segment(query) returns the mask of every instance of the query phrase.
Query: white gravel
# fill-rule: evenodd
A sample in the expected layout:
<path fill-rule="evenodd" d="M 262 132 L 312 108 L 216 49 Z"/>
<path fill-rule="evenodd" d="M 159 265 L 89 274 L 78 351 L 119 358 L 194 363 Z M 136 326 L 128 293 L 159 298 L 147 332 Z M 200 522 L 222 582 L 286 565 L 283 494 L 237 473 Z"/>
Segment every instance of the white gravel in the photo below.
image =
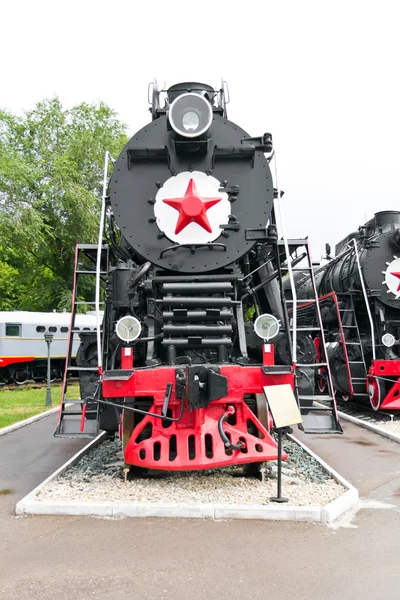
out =
<path fill-rule="evenodd" d="M 251 477 L 245 477 L 241 468 L 220 469 L 194 472 L 153 472 L 151 477 L 133 479 L 125 483 L 122 474 L 123 460 L 120 442 L 117 442 L 105 442 L 86 455 L 75 465 L 56 479 L 48 483 L 38 494 L 37 500 L 78 500 L 96 502 L 190 503 L 247 504 L 270 504 L 269 498 L 276 495 L 276 464 L 267 463 L 267 476 L 263 482 Z M 295 443 L 287 441 L 283 445 L 290 458 L 285 464 L 282 494 L 289 499 L 289 505 L 310 506 L 325 505 L 343 493 L 344 489 L 323 470 L 321 466 Z"/>

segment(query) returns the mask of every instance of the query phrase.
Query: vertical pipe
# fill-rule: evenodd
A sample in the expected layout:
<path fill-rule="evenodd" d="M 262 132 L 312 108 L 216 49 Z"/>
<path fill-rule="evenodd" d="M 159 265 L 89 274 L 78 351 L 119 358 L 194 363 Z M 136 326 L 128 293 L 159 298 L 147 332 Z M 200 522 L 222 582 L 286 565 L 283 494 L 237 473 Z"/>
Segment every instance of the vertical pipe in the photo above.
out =
<path fill-rule="evenodd" d="M 373 320 L 370 308 L 366 290 L 364 279 L 360 264 L 357 243 L 354 237 L 349 242 L 349 244 L 353 243 L 357 265 L 359 273 L 362 290 L 367 311 L 370 324 L 371 332 L 372 347 L 373 359 L 376 360 L 375 339 L 375 334 Z"/>
<path fill-rule="evenodd" d="M 108 150 L 105 153 L 103 183 L 103 189 L 100 219 L 96 266 L 96 281 L 95 304 L 96 315 L 97 343 L 98 365 L 100 371 L 102 367 L 102 350 L 101 343 L 100 320 L 100 276 L 101 266 L 102 244 L 105 216 L 105 211 L 107 188 L 107 176 L 109 157 L 110 156 Z"/>

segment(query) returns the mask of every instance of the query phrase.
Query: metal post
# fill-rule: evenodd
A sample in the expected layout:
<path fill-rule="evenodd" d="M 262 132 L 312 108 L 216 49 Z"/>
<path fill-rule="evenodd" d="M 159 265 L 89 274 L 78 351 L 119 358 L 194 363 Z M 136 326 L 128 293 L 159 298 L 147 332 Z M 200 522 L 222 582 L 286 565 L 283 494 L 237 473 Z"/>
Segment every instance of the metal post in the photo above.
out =
<path fill-rule="evenodd" d="M 281 496 L 281 492 L 282 464 L 282 428 L 277 428 L 278 440 L 278 456 L 277 479 L 277 497 L 272 497 L 269 499 L 273 502 L 282 503 L 288 502 L 288 499 Z"/>
<path fill-rule="evenodd" d="M 45 406 L 52 406 L 51 387 L 50 383 L 51 373 L 51 355 L 50 348 L 54 335 L 47 330 L 44 334 L 44 338 L 46 342 L 48 347 L 47 368 L 47 380 L 46 397 Z"/>

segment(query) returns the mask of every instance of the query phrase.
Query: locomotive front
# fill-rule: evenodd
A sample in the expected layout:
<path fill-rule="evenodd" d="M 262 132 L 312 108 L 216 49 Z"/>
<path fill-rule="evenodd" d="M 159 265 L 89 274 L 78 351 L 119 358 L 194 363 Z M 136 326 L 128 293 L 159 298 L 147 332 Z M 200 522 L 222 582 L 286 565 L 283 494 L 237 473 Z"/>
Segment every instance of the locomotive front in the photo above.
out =
<path fill-rule="evenodd" d="M 108 210 L 109 261 L 102 338 L 100 427 L 116 431 L 121 411 L 125 461 L 127 465 L 149 469 L 202 469 L 225 465 L 255 463 L 277 459 L 277 447 L 270 433 L 270 422 L 264 390 L 264 386 L 289 384 L 294 389 L 292 364 L 275 365 L 273 339 L 287 335 L 289 327 L 282 326 L 285 315 L 278 275 L 279 249 L 273 212 L 274 190 L 267 154 L 272 156 L 272 140 L 269 134 L 254 139 L 226 117 L 225 86 L 216 91 L 206 84 L 184 83 L 166 89 L 165 105 L 161 106 L 162 92 L 153 84 L 152 121 L 131 138 L 116 161 L 109 185 Z M 253 281 L 261 282 L 258 294 L 247 293 Z"/>

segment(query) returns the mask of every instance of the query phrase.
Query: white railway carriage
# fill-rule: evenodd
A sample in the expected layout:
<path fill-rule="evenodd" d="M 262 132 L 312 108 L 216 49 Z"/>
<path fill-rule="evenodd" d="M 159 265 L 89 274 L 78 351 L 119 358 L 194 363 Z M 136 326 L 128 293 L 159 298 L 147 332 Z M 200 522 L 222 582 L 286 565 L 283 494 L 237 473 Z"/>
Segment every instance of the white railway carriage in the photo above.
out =
<path fill-rule="evenodd" d="M 61 378 L 63 374 L 67 349 L 67 343 L 70 331 L 71 314 L 66 312 L 62 313 L 52 313 L 21 311 L 0 311 L 0 384 L 12 382 L 22 384 L 29 380 L 44 380 L 47 375 L 47 344 L 44 338 L 44 331 L 52 332 L 54 337 L 50 347 L 51 351 L 51 379 Z M 75 330 L 96 330 L 96 316 L 92 314 L 77 314 L 75 321 Z M 79 337 L 76 335 L 71 356 L 75 357 L 79 344 Z"/>

